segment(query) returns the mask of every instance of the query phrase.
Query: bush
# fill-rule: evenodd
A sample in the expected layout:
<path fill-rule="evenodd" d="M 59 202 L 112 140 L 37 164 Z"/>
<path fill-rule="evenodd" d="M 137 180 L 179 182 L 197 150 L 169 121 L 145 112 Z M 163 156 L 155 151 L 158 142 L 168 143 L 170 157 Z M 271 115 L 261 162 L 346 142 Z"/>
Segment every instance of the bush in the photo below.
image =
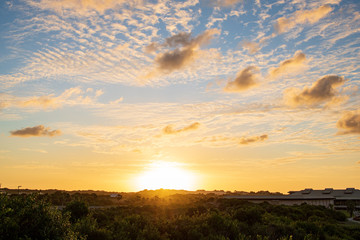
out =
<path fill-rule="evenodd" d="M 60 239 L 79 239 L 79 236 L 72 230 L 68 214 L 63 214 L 59 211 L 53 208 L 46 202 L 42 200 L 39 200 L 38 195 L 25 196 L 19 195 L 14 196 L 0 195 L 0 238 L 9 240 L 14 239 Z"/>

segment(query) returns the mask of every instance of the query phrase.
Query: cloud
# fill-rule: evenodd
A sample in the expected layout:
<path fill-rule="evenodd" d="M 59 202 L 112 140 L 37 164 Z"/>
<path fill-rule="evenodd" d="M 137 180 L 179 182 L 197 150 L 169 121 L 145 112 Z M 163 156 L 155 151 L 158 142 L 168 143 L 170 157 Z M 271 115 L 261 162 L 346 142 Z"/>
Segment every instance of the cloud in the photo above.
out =
<path fill-rule="evenodd" d="M 119 98 L 113 101 L 110 101 L 109 104 L 115 104 L 115 105 L 120 103 L 125 99 L 122 97 Z"/>
<path fill-rule="evenodd" d="M 2 102 L 1 100 L 0 105 L 0 110 L 1 110 L 9 106 L 9 104 L 5 102 Z M 1 97 L 1 96 L 4 94 L 0 94 L 0 99 Z"/>
<path fill-rule="evenodd" d="M 242 137 L 239 142 L 239 144 L 244 145 L 251 143 L 260 142 L 265 140 L 268 139 L 268 135 L 265 134 L 260 136 L 246 137 Z"/>
<path fill-rule="evenodd" d="M 356 110 L 358 111 L 351 111 L 344 113 L 337 123 L 337 127 L 342 130 L 343 131 L 341 131 L 337 133 L 341 135 L 346 134 L 360 134 L 360 110 Z"/>
<path fill-rule="evenodd" d="M 79 105 L 94 104 L 97 98 L 101 96 L 104 93 L 103 90 L 95 90 L 91 88 L 87 89 L 86 93 L 79 87 L 75 87 L 64 90 L 64 92 L 57 96 L 53 94 L 40 96 L 24 97 L 19 97 L 8 94 L 0 94 L 0 109 L 5 108 L 15 107 L 24 108 L 36 108 L 40 107 L 44 109 L 53 108 L 53 109 L 61 107 L 64 105 Z"/>
<path fill-rule="evenodd" d="M 218 146 L 221 146 L 225 143 L 225 145 L 227 145 L 226 143 L 231 143 L 231 145 L 236 144 L 241 145 L 245 145 L 264 141 L 268 139 L 268 135 L 266 134 L 264 134 L 259 136 L 241 137 L 234 137 L 218 136 L 206 137 L 196 142 L 208 142 L 216 145 L 219 143 L 221 143 L 222 144 Z"/>
<path fill-rule="evenodd" d="M 45 153 L 43 154 L 48 153 L 46 150 L 40 149 L 34 149 L 24 148 L 19 149 L 22 151 L 28 151 L 32 152 Z"/>
<path fill-rule="evenodd" d="M 126 0 L 48 0 L 32 1 L 28 1 L 28 3 L 34 6 L 38 7 L 42 9 L 49 9 L 60 13 L 65 10 L 69 10 L 74 12 L 78 14 L 83 14 L 92 11 L 96 11 L 102 13 L 109 9 L 113 9 L 126 3 L 132 5 L 137 4 L 142 2 L 138 0 L 124 1 Z"/>
<path fill-rule="evenodd" d="M 144 50 L 146 53 L 152 53 L 156 52 L 159 48 L 159 47 L 158 43 L 152 42 L 152 43 L 146 46 Z"/>
<path fill-rule="evenodd" d="M 21 107 L 36 107 L 51 108 L 55 108 L 59 106 L 59 105 L 57 102 L 56 98 L 53 97 L 53 95 L 49 95 L 47 96 L 38 96 L 40 97 L 35 96 L 30 98 L 30 99 L 22 101 L 19 101 L 18 104 Z"/>
<path fill-rule="evenodd" d="M 160 48 L 165 47 L 169 47 L 173 48 L 181 46 L 186 46 L 191 44 L 191 33 L 181 32 L 165 39 L 165 43 L 161 44 L 154 42 L 145 47 L 145 52 L 148 53 L 152 53 L 158 51 Z"/>
<path fill-rule="evenodd" d="M 189 33 L 188 33 L 183 32 L 179 33 L 166 39 L 164 45 L 170 47 L 184 46 L 189 45 L 191 42 L 191 34 Z"/>
<path fill-rule="evenodd" d="M 277 20 L 274 26 L 275 27 L 275 31 L 279 34 L 286 32 L 295 27 L 296 25 L 301 24 L 310 23 L 308 24 L 313 24 L 320 20 L 321 18 L 325 17 L 328 13 L 332 11 L 332 8 L 328 5 L 323 5 L 318 8 L 310 10 L 304 10 L 296 11 L 292 17 L 288 18 L 282 17 L 278 19 Z"/>
<path fill-rule="evenodd" d="M 54 130 L 50 131 L 50 129 L 42 125 L 40 125 L 33 127 L 29 127 L 18 130 L 12 131 L 10 132 L 12 136 L 25 137 L 39 137 L 43 136 L 52 137 L 56 136 L 61 135 L 61 131 L 59 130 Z"/>
<path fill-rule="evenodd" d="M 257 67 L 253 66 L 249 66 L 238 73 L 236 78 L 232 81 L 229 81 L 226 86 L 225 85 L 224 91 L 229 92 L 238 92 L 246 90 L 257 85 L 258 72 L 259 70 Z"/>
<path fill-rule="evenodd" d="M 196 56 L 196 52 L 191 48 L 187 48 L 183 49 L 176 49 L 172 51 L 161 54 L 160 54 L 156 57 L 155 61 L 158 66 L 158 69 L 168 73 L 172 72 L 172 71 L 180 69 L 187 65 L 194 60 Z"/>
<path fill-rule="evenodd" d="M 243 2 L 243 0 L 211 0 L 211 4 L 214 6 L 221 6 L 228 7 L 234 5 L 238 3 Z"/>
<path fill-rule="evenodd" d="M 260 50 L 260 44 L 255 42 L 249 41 L 243 41 L 243 43 L 241 44 L 249 53 L 250 54 L 254 54 Z"/>
<path fill-rule="evenodd" d="M 199 48 L 209 43 L 211 39 L 213 39 L 214 35 L 220 34 L 220 31 L 217 29 L 210 29 L 205 31 L 201 34 L 194 38 L 191 38 L 191 34 L 182 32 L 168 38 L 167 38 L 163 44 L 152 43 L 145 48 L 145 51 L 149 53 L 159 50 L 161 48 L 175 48 L 174 50 L 170 50 L 160 53 L 156 56 L 154 61 L 157 66 L 156 70 L 148 74 L 147 78 L 151 77 L 155 75 L 159 72 L 168 73 L 181 69 L 187 66 L 195 60 L 199 55 Z"/>
<path fill-rule="evenodd" d="M 306 57 L 305 54 L 300 51 L 299 51 L 295 53 L 293 58 L 288 59 L 280 63 L 280 66 L 276 68 L 271 69 L 269 74 L 270 74 L 271 77 L 275 77 L 279 75 L 295 71 L 304 66 L 306 61 Z"/>
<path fill-rule="evenodd" d="M 165 134 L 176 134 L 187 131 L 195 130 L 199 128 L 201 124 L 197 122 L 193 123 L 180 129 L 174 129 L 172 125 L 168 125 L 164 128 L 163 128 L 162 132 Z"/>
<path fill-rule="evenodd" d="M 285 90 L 285 99 L 288 104 L 293 106 L 304 105 L 314 105 L 322 103 L 326 101 L 332 102 L 336 102 L 338 99 L 336 96 L 338 93 L 335 88 L 341 86 L 346 80 L 342 77 L 334 75 L 327 75 L 317 80 L 310 88 L 306 87 L 302 90 L 296 88 L 292 88 Z"/>

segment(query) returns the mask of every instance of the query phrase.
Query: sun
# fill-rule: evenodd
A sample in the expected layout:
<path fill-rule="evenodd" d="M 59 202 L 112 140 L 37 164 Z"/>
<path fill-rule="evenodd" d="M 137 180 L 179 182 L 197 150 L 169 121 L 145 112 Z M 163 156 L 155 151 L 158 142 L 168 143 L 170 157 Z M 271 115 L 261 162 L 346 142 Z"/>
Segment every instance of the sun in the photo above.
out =
<path fill-rule="evenodd" d="M 154 162 L 149 165 L 144 172 L 140 174 L 137 178 L 137 187 L 140 191 L 144 189 L 153 190 L 162 188 L 165 189 L 180 189 L 189 190 L 193 188 L 195 181 L 195 175 L 181 167 L 180 163 L 157 161 L 159 162 Z"/>

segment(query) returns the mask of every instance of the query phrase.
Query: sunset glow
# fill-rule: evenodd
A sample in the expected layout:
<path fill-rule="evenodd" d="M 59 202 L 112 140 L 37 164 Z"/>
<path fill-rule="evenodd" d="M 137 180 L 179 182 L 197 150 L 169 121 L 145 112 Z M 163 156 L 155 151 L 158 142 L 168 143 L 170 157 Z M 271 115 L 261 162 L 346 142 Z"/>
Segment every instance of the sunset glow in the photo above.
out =
<path fill-rule="evenodd" d="M 165 189 L 194 190 L 195 178 L 190 172 L 185 170 L 179 166 L 175 163 L 161 162 L 154 162 L 148 166 L 144 172 L 139 174 L 137 178 L 137 184 L 138 190 L 148 189 L 149 190 L 153 190 L 162 188 Z"/>
<path fill-rule="evenodd" d="M 99 189 L 111 191 L 134 191 L 157 188 L 255 191 L 264 190 L 284 192 L 309 188 L 360 188 L 360 0 L 254 0 L 131 0 L 127 1 L 109 0 L 104 1 L 68 0 L 5 0 L 0 2 L 0 183 L 7 188 L 42 188 L 73 190 L 77 189 Z"/>

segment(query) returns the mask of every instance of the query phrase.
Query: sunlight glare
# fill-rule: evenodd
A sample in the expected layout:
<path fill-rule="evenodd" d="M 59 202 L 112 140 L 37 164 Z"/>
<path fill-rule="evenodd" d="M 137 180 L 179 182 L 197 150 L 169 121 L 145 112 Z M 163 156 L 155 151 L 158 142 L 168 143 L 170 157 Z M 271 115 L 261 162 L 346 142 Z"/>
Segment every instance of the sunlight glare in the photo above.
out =
<path fill-rule="evenodd" d="M 137 181 L 137 187 L 141 190 L 145 189 L 152 190 L 163 188 L 164 189 L 176 189 L 181 190 L 179 189 L 189 190 L 193 188 L 195 178 L 192 173 L 180 167 L 178 163 L 168 162 L 154 162 L 148 166 L 147 170 L 138 176 Z"/>

